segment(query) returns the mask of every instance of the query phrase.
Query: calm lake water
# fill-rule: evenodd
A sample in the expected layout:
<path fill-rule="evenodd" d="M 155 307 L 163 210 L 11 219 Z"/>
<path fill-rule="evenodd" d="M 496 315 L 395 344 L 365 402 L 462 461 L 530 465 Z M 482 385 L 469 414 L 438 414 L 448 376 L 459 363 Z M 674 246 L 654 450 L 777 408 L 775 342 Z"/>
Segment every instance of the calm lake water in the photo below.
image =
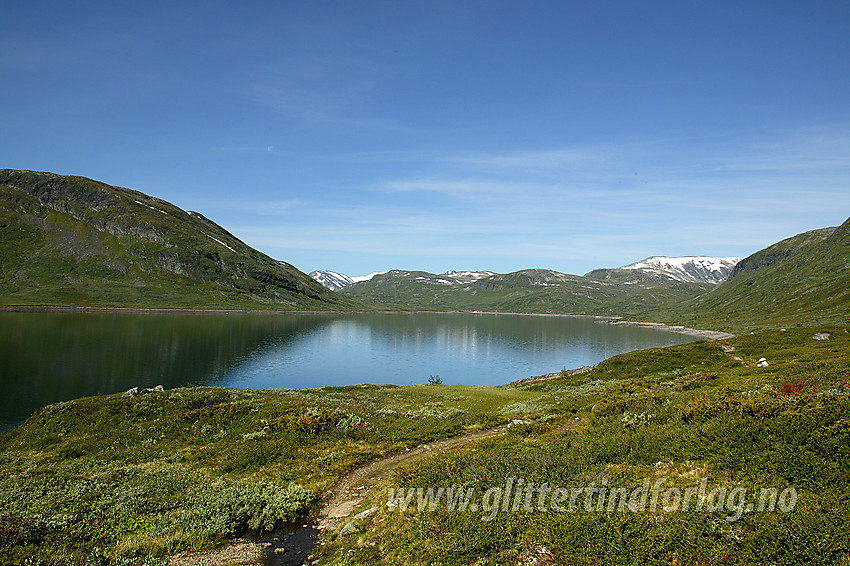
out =
<path fill-rule="evenodd" d="M 46 404 L 86 396 L 121 392 L 135 386 L 171 388 L 195 384 L 245 388 L 297 388 L 364 383 L 425 384 L 433 374 L 447 384 L 498 385 L 531 376 L 594 364 L 617 353 L 693 341 L 688 336 L 651 329 L 605 325 L 588 318 L 466 314 L 286 314 L 282 315 L 31 313 L 0 312 L 0 429 L 10 428 Z"/>

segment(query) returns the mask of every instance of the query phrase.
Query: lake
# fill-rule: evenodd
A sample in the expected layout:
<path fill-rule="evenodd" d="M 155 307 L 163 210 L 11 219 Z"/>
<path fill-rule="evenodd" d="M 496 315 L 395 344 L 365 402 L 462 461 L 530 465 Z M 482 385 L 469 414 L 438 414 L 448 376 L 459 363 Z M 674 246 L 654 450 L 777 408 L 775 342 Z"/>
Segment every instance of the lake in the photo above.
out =
<path fill-rule="evenodd" d="M 126 391 L 134 386 L 149 387 L 162 384 L 166 389 L 190 385 L 212 385 L 239 388 L 297 388 L 364 383 L 418 384 L 436 375 L 447 384 L 499 385 L 531 376 L 594 364 L 611 356 L 628 351 L 694 341 L 693 337 L 655 329 L 608 325 L 591 318 L 571 317 L 475 314 L 160 314 L 128 314 L 61 312 L 0 312 L 0 431 L 16 425 L 38 408 L 61 400 Z"/>

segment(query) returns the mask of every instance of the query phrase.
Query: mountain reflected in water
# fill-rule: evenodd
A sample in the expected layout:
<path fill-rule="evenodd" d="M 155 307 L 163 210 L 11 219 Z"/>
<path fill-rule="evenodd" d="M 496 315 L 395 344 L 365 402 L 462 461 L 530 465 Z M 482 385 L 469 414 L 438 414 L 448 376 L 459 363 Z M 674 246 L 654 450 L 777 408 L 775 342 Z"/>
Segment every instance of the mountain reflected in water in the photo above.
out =
<path fill-rule="evenodd" d="M 625 351 L 687 342 L 693 338 L 653 329 L 606 325 L 587 318 L 467 314 L 292 314 L 270 315 L 236 314 L 0 313 L 0 428 L 11 428 L 41 406 L 72 398 L 125 391 L 132 387 L 214 385 L 243 388 L 304 387 L 366 383 L 424 384 L 431 375 L 439 375 L 444 383 L 496 385 L 531 376 L 592 364 Z"/>

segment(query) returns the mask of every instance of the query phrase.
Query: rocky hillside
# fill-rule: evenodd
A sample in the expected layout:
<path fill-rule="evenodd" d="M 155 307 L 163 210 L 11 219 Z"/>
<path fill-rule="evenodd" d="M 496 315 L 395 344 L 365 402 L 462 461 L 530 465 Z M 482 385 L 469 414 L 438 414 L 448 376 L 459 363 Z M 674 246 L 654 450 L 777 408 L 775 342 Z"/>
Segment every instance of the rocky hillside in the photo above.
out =
<path fill-rule="evenodd" d="M 7 169 L 0 172 L 0 305 L 36 305 L 198 308 L 331 309 L 350 307 L 351 301 L 329 291 L 288 263 L 277 261 L 248 246 L 232 234 L 198 212 L 187 212 L 165 201 L 138 192 L 79 177 Z"/>

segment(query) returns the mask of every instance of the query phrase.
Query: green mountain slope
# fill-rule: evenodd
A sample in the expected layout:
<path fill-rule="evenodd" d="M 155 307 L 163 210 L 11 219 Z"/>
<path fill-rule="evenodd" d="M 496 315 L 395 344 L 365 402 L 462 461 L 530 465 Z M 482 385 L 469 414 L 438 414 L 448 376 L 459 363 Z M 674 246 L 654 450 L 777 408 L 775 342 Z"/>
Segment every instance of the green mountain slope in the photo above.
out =
<path fill-rule="evenodd" d="M 740 261 L 735 267 L 730 275 L 730 278 L 755 272 L 760 269 L 766 268 L 785 261 L 790 260 L 809 249 L 822 244 L 831 235 L 836 231 L 835 226 L 806 232 L 783 240 Z M 805 253 L 799 258 L 806 261 Z"/>
<path fill-rule="evenodd" d="M 0 169 L 0 305 L 37 305 L 190 308 L 338 309 L 351 307 L 351 300 L 332 293 L 289 264 L 275 260 L 254 249 L 199 213 L 184 211 L 168 202 L 134 191 L 80 177 Z"/>
<path fill-rule="evenodd" d="M 659 307 L 690 298 L 705 290 L 704 286 L 666 281 L 662 284 L 648 280 L 635 284 L 603 281 L 541 269 L 532 269 L 505 274 L 496 274 L 470 282 L 450 282 L 445 276 L 418 271 L 395 270 L 343 288 L 340 293 L 382 308 L 420 310 L 472 310 L 512 312 L 605 315 L 641 315 Z"/>
<path fill-rule="evenodd" d="M 744 259 L 737 265 L 729 279 L 712 291 L 673 307 L 662 318 L 686 324 L 710 324 L 735 331 L 752 328 L 847 321 L 850 316 L 850 218 L 840 226 L 803 233 L 775 244 Z"/>

